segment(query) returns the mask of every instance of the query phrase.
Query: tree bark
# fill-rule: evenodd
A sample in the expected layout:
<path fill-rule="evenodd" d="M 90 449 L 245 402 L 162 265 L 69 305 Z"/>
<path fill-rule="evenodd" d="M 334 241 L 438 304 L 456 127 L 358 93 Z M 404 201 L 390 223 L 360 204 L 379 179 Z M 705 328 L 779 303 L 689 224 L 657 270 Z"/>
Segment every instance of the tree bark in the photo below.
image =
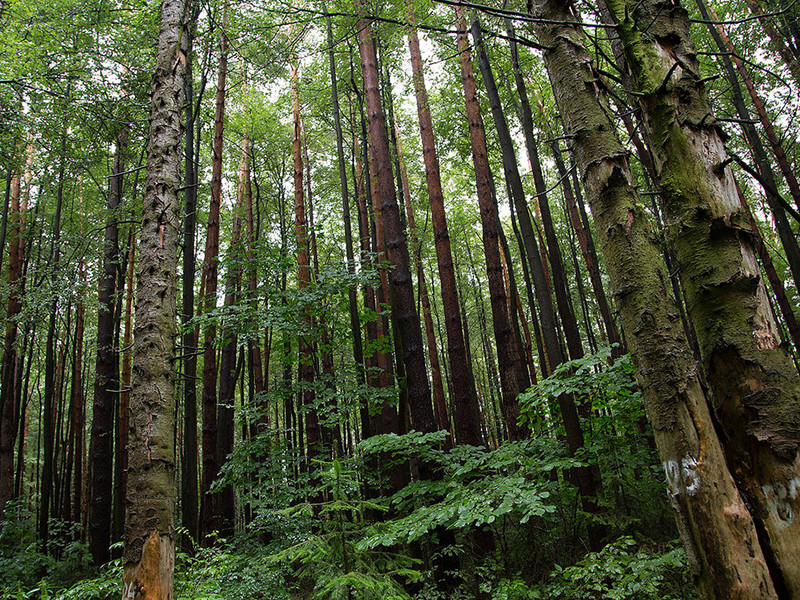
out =
<path fill-rule="evenodd" d="M 786 182 L 796 206 L 800 209 L 800 184 L 785 152 L 764 104 L 757 92 L 755 85 L 746 68 L 743 60 L 736 54 L 736 50 L 722 25 L 718 23 L 716 28 L 719 38 L 730 56 L 740 75 L 750 97 L 779 168 Z M 713 9 L 709 8 L 707 13 L 715 22 L 719 20 Z"/>
<path fill-rule="evenodd" d="M 345 239 L 345 250 L 348 271 L 351 275 L 355 275 L 355 263 L 350 208 L 350 202 L 343 145 L 343 139 L 336 70 L 336 65 L 331 20 L 324 6 L 326 17 L 327 36 L 333 110 L 334 130 L 336 135 L 338 168 L 339 172 L 340 190 L 342 197 L 342 209 Z M 356 366 L 356 373 L 357 381 L 362 384 L 365 380 L 364 371 L 364 358 L 356 291 L 356 286 L 351 284 L 348 288 L 348 304 L 353 347 L 353 355 Z"/>
<path fill-rule="evenodd" d="M 309 243 L 306 219 L 303 177 L 303 168 L 298 75 L 297 66 L 291 65 L 293 125 L 293 145 L 295 233 L 297 249 L 298 285 L 301 295 L 311 283 L 311 266 L 309 256 Z M 312 460 L 320 453 L 321 436 L 316 411 L 314 407 L 315 395 L 313 387 L 315 376 L 313 349 L 313 325 L 310 307 L 304 305 L 302 309 L 304 326 L 299 336 L 299 367 L 304 416 L 307 454 L 307 466 L 310 473 Z"/>
<path fill-rule="evenodd" d="M 116 479 L 119 489 L 115 491 L 115 501 L 119 502 L 119 507 L 115 506 L 115 515 L 119 511 L 118 521 L 113 524 L 113 532 L 121 533 L 124 529 L 124 502 L 128 476 L 130 404 L 132 373 L 133 312 L 134 282 L 136 245 L 135 229 L 132 228 L 129 238 L 128 247 L 127 270 L 125 278 L 125 300 L 124 327 L 122 347 L 122 361 L 120 377 L 120 387 L 117 429 L 118 433 L 115 469 L 117 473 Z"/>
<path fill-rule="evenodd" d="M 668 278 L 660 259 L 658 250 L 650 241 L 644 211 L 636 191 L 625 148 L 620 143 L 596 83 L 598 75 L 591 63 L 582 31 L 566 21 L 575 21 L 575 13 L 558 0 L 536 0 L 532 5 L 532 14 L 554 24 L 537 24 L 538 40 L 549 49 L 543 54 L 559 108 L 588 195 L 627 341 L 637 367 L 637 375 L 667 476 L 668 494 L 695 579 L 702 597 L 723 599 L 770 598 L 776 596 L 753 522 L 731 476 L 710 415 L 707 396 L 679 321 L 678 309 L 668 292 Z"/>
<path fill-rule="evenodd" d="M 49 553 L 49 522 L 53 488 L 54 474 L 54 403 L 57 394 L 56 377 L 56 352 L 58 295 L 51 300 L 45 352 L 45 372 L 42 425 L 42 463 L 40 485 L 40 499 L 38 533 L 45 553 Z M 56 191 L 56 203 L 52 229 L 52 242 L 50 254 L 51 284 L 56 285 L 61 255 L 61 219 L 65 178 L 66 149 L 67 141 L 67 129 L 66 124 L 61 135 L 60 150 L 60 162 L 57 176 Z M 66 97 L 70 98 L 70 85 L 68 84 Z"/>
<path fill-rule="evenodd" d="M 412 29 L 408 36 L 425 170 L 426 182 L 431 213 L 443 308 L 452 385 L 451 402 L 457 442 L 461 444 L 478 445 L 482 444 L 477 395 L 471 365 L 467 358 L 467 352 L 461 317 L 459 298 L 445 209 L 438 158 L 418 38 L 416 29 Z"/>
<path fill-rule="evenodd" d="M 235 397 L 237 362 L 237 332 L 230 322 L 231 316 L 227 316 L 222 327 L 218 401 L 217 410 L 217 463 L 221 468 L 233 451 L 235 431 L 234 405 Z M 244 169 L 245 159 L 243 158 L 237 195 L 237 202 L 234 210 L 231 240 L 228 253 L 224 306 L 228 315 L 237 302 L 237 293 L 241 270 L 239 266 L 241 227 L 241 215 L 243 211 L 245 194 Z M 233 535 L 235 526 L 235 496 L 232 484 L 227 484 L 217 492 L 215 523 L 220 535 L 227 538 Z"/>
<path fill-rule="evenodd" d="M 796 85 L 800 88 L 800 63 L 787 44 L 780 32 L 776 29 L 771 20 L 764 12 L 757 0 L 747 0 L 747 3 L 752 13 L 756 16 L 769 37 L 773 47 L 780 56 L 788 68 Z"/>
<path fill-rule="evenodd" d="M 800 381 L 785 348 L 781 347 L 759 270 L 748 222 L 737 197 L 733 176 L 727 164 L 723 138 L 703 89 L 686 12 L 680 5 L 645 0 L 633 10 L 622 0 L 616 0 L 611 7 L 636 86 L 644 119 L 650 131 L 667 222 L 673 224 L 667 231 L 668 240 L 681 267 L 681 278 L 713 400 L 718 426 L 726 437 L 725 452 L 734 477 L 751 509 L 775 590 L 782 596 L 800 596 L 800 522 L 792 517 L 800 508 L 800 498 L 790 495 L 800 475 L 798 452 L 800 441 Z"/>
<path fill-rule="evenodd" d="M 186 26 L 187 8 L 184 0 L 165 0 L 162 7 L 152 94 L 147 163 L 137 281 L 128 480 L 125 527 L 126 535 L 123 564 L 123 600 L 172 599 L 175 540 L 175 476 L 174 453 L 175 440 L 174 375 L 176 320 L 176 291 L 178 211 L 178 190 L 180 183 L 182 120 L 187 37 L 183 33 Z"/>
<path fill-rule="evenodd" d="M 15 432 L 17 417 L 16 402 L 18 382 L 16 377 L 18 356 L 17 349 L 17 339 L 18 325 L 16 320 L 21 308 L 21 283 L 24 236 L 20 210 L 21 182 L 20 172 L 15 172 L 10 176 L 9 198 L 11 213 L 11 235 L 9 239 L 9 263 L 8 284 L 10 289 L 7 308 L 2 371 L 2 388 L 0 392 L 0 521 L 2 519 L 6 504 L 16 496 L 14 482 L 14 450 Z"/>
<path fill-rule="evenodd" d="M 737 182 L 737 192 L 743 211 L 747 215 L 754 238 L 754 244 L 758 253 L 764 271 L 773 291 L 774 296 L 779 307 L 796 352 L 800 352 L 800 327 L 794 314 L 783 284 L 776 271 L 771 257 L 757 223 Z"/>
<path fill-rule="evenodd" d="M 81 507 L 83 503 L 84 455 L 85 407 L 85 400 L 83 390 L 83 354 L 85 319 L 85 307 L 83 298 L 79 298 L 76 308 L 75 350 L 72 374 L 72 417 L 73 445 L 73 464 L 72 509 L 70 517 L 73 523 L 81 525 Z M 84 273 L 83 265 L 79 266 L 79 276 Z"/>
<path fill-rule="evenodd" d="M 416 264 L 419 289 L 419 301 L 422 307 L 433 388 L 433 398 L 434 416 L 438 429 L 450 432 L 450 421 L 445 396 L 442 372 L 433 322 L 431 305 L 421 257 L 421 245 L 417 232 L 415 217 L 411 199 L 408 177 L 398 129 L 395 123 L 399 165 L 401 173 L 401 179 L 409 233 L 412 243 L 414 258 Z"/>
<path fill-rule="evenodd" d="M 800 290 L 800 249 L 777 192 L 775 176 L 758 132 L 752 122 L 750 112 L 745 103 L 731 58 L 726 53 L 728 49 L 720 31 L 713 25 L 709 24 L 708 29 L 720 52 L 720 57 L 728 80 L 730 84 L 733 103 L 741 122 L 742 129 L 753 156 L 758 172 L 765 183 L 764 190 L 768 205 L 773 214 L 776 226 L 796 288 Z M 695 0 L 704 19 L 709 20 L 711 16 L 703 0 Z"/>
<path fill-rule="evenodd" d="M 492 319 L 497 348 L 502 398 L 502 406 L 512 409 L 512 414 L 506 417 L 506 423 L 513 438 L 520 438 L 513 411 L 518 396 L 525 388 L 525 379 L 523 358 L 514 340 L 503 280 L 502 263 L 499 245 L 500 225 L 496 218 L 491 183 L 491 176 L 486 147 L 485 135 L 466 33 L 466 22 L 461 7 L 456 7 L 456 18 L 458 31 L 457 40 L 462 80 L 476 182 L 476 188 L 483 232 L 483 242 L 489 288 Z"/>
<path fill-rule="evenodd" d="M 220 35 L 220 55 L 216 96 L 212 165 L 211 198 L 208 219 L 203 275 L 205 286 L 204 306 L 206 314 L 216 310 L 219 266 L 220 207 L 221 203 L 223 145 L 228 48 L 228 40 L 226 32 L 227 4 L 223 9 L 222 28 Z M 217 457 L 217 358 L 216 341 L 217 325 L 215 319 L 211 318 L 205 330 L 203 353 L 202 434 L 202 466 L 200 530 L 203 535 L 213 532 L 217 498 L 209 491 L 219 472 L 220 466 Z"/>
<path fill-rule="evenodd" d="M 198 505 L 197 406 L 197 328 L 189 328 L 188 324 L 194 316 L 194 292 L 196 268 L 196 237 L 198 178 L 197 170 L 199 157 L 195 149 L 195 126 L 197 119 L 195 111 L 195 97 L 192 65 L 194 56 L 193 42 L 200 5 L 199 0 L 194 0 L 191 5 L 192 18 L 187 29 L 187 58 L 185 80 L 185 113 L 184 184 L 183 257 L 181 323 L 185 329 L 182 337 L 183 373 L 183 442 L 181 450 L 181 520 L 188 533 L 183 550 L 192 551 L 192 540 L 196 542 L 200 540 Z M 126 332 L 129 331 L 128 317 L 131 312 L 128 306 L 126 312 Z M 129 393 L 122 393 L 120 407 L 122 411 L 122 397 L 128 397 Z M 131 273 L 129 264 L 129 278 Z"/>
<path fill-rule="evenodd" d="M 392 308 L 402 345 L 401 350 L 405 370 L 412 425 L 414 429 L 424 433 L 431 432 L 436 429 L 431 402 L 431 395 L 424 357 L 420 320 L 416 310 L 413 287 L 409 268 L 410 260 L 400 216 L 391 166 L 391 157 L 385 119 L 383 113 L 378 82 L 374 43 L 371 37 L 370 23 L 363 15 L 363 7 L 360 0 L 356 0 L 356 6 L 361 14 L 358 26 L 358 39 L 369 121 L 371 160 L 375 162 L 378 189 L 381 202 L 381 210 L 384 223 L 387 257 L 393 268 L 390 279 L 393 292 Z"/>
<path fill-rule="evenodd" d="M 106 223 L 103 256 L 103 266 L 98 295 L 98 325 L 93 416 L 90 445 L 91 450 L 92 474 L 90 488 L 89 544 L 94 564 L 98 565 L 105 564 L 110 558 L 113 477 L 114 398 L 119 385 L 119 377 L 115 367 L 114 324 L 118 254 L 118 221 L 116 213 L 121 202 L 124 165 L 123 153 L 126 145 L 127 134 L 123 128 L 117 136 L 113 169 L 109 184 L 107 203 L 108 214 Z"/>

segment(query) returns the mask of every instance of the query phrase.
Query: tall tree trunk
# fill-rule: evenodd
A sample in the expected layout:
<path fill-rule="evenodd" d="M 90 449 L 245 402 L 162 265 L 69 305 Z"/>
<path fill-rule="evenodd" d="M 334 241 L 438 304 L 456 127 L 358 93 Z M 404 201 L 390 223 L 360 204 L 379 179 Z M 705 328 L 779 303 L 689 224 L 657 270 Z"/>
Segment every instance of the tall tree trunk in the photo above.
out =
<path fill-rule="evenodd" d="M 2 387 L 0 391 L 0 521 L 2 519 L 6 504 L 16 496 L 14 484 L 14 446 L 17 417 L 16 402 L 18 381 L 16 377 L 18 356 L 17 351 L 17 339 L 18 325 L 16 320 L 21 309 L 21 283 L 24 236 L 20 215 L 21 177 L 18 170 L 11 175 L 9 185 L 11 216 L 11 235 L 9 239 L 9 263 L 8 284 L 10 289 L 7 308 L 2 371 Z"/>
<path fill-rule="evenodd" d="M 747 0 L 747 3 L 752 13 L 756 16 L 769 37 L 773 47 L 780 56 L 788 68 L 796 85 L 800 88 L 800 62 L 785 41 L 784 37 L 776 28 L 773 24 L 770 17 L 766 15 L 757 0 Z"/>
<path fill-rule="evenodd" d="M 107 203 L 108 214 L 106 224 L 103 257 L 103 266 L 98 295 L 98 325 L 93 416 L 90 445 L 91 449 L 92 474 L 90 488 L 89 544 L 94 564 L 99 565 L 108 562 L 110 555 L 113 485 L 113 432 L 115 397 L 116 391 L 119 387 L 118 374 L 115 368 L 114 323 L 118 253 L 118 221 L 117 212 L 122 196 L 124 161 L 123 155 L 126 144 L 127 133 L 123 128 L 117 136 L 113 169 L 109 184 Z"/>
<path fill-rule="evenodd" d="M 342 202 L 343 218 L 345 238 L 345 248 L 348 271 L 351 275 L 355 275 L 355 264 L 350 209 L 350 202 L 343 145 L 343 139 L 337 80 L 331 19 L 323 5 L 326 16 L 327 37 L 334 125 L 337 147 L 337 155 Z M 361 383 L 365 382 L 364 372 L 364 357 L 357 300 L 356 285 L 351 285 L 348 289 L 348 304 L 353 347 L 353 354 L 356 367 L 357 382 Z"/>
<path fill-rule="evenodd" d="M 81 525 L 81 507 L 83 503 L 84 457 L 85 405 L 85 400 L 83 390 L 83 354 L 85 319 L 85 306 L 82 298 L 79 298 L 76 308 L 75 352 L 72 374 L 72 419 L 73 441 L 73 460 L 74 464 L 72 494 L 72 509 L 70 517 L 73 523 Z M 79 277 L 84 274 L 83 265 L 79 266 Z"/>
<path fill-rule="evenodd" d="M 757 223 L 737 182 L 736 187 L 742 209 L 747 216 L 754 236 L 754 243 L 763 267 L 782 315 L 796 352 L 800 353 L 800 329 L 782 282 L 776 271 L 771 257 Z"/>
<path fill-rule="evenodd" d="M 40 484 L 40 504 L 38 530 L 39 538 L 45 553 L 49 552 L 49 523 L 54 473 L 54 402 L 56 394 L 56 350 L 58 295 L 51 300 L 45 354 L 45 372 L 42 429 L 42 445 L 43 455 Z M 65 180 L 65 173 L 67 138 L 67 129 L 65 124 L 60 143 L 60 162 L 57 176 L 56 191 L 56 205 L 52 228 L 52 242 L 50 254 L 51 282 L 55 290 L 59 268 L 61 245 L 61 218 Z M 68 84 L 66 97 L 70 98 L 70 85 Z"/>
<path fill-rule="evenodd" d="M 512 412 L 505 417 L 506 424 L 514 433 L 511 437 L 517 439 L 523 435 L 518 430 L 513 409 L 519 395 L 525 388 L 525 368 L 520 350 L 515 343 L 504 286 L 499 242 L 501 226 L 497 220 L 492 190 L 491 175 L 486 148 L 486 141 L 466 32 L 466 22 L 461 7 L 456 7 L 456 18 L 458 31 L 457 40 L 462 80 L 476 182 L 476 188 L 483 232 L 483 242 L 489 288 L 492 319 L 497 348 L 502 398 L 502 406 Z"/>
<path fill-rule="evenodd" d="M 311 284 L 311 269 L 305 209 L 300 111 L 297 66 L 290 66 L 292 86 L 292 105 L 294 125 L 293 134 L 294 193 L 295 233 L 297 247 L 298 287 L 301 293 Z M 316 411 L 314 407 L 315 395 L 313 388 L 315 372 L 313 350 L 313 326 L 310 307 L 306 306 L 302 308 L 304 327 L 299 336 L 299 367 L 304 411 L 306 444 L 308 455 L 307 470 L 312 471 L 312 461 L 320 451 L 321 436 Z"/>
<path fill-rule="evenodd" d="M 569 23 L 576 20 L 575 14 L 558 0 L 536 0 L 532 6 L 533 15 L 551 24 L 537 24 L 538 40 L 549 48 L 544 57 L 558 105 L 590 201 L 613 289 L 618 299 L 623 328 L 637 368 L 637 374 L 667 477 L 669 496 L 693 574 L 703 597 L 724 599 L 769 598 L 776 597 L 752 519 L 732 477 L 709 413 L 708 399 L 679 321 L 677 307 L 668 292 L 668 279 L 655 246 L 651 243 L 641 202 L 636 191 L 625 148 L 620 144 L 606 108 L 599 100 L 594 83 L 597 77 L 580 29 Z"/>
<path fill-rule="evenodd" d="M 116 537 L 124 531 L 124 519 L 125 513 L 124 502 L 127 485 L 128 474 L 130 403 L 132 371 L 133 314 L 134 280 L 136 245 L 135 229 L 131 228 L 128 244 L 127 263 L 127 271 L 125 277 L 125 291 L 124 328 L 121 353 L 122 357 L 117 429 L 118 435 L 115 468 L 115 480 L 119 489 L 115 491 L 115 501 L 120 504 L 114 507 L 114 513 L 119 515 L 113 524 L 112 534 Z"/>
<path fill-rule="evenodd" d="M 416 29 L 411 29 L 408 36 L 419 121 L 427 186 L 434 236 L 445 324 L 452 385 L 451 403 L 457 441 L 462 444 L 481 445 L 481 436 L 477 394 L 471 365 L 467 358 L 467 352 L 459 306 L 459 299 L 445 210 L 438 158 L 420 50 Z"/>
<path fill-rule="evenodd" d="M 165 0 L 162 5 L 161 23 L 153 82 L 146 176 L 140 244 L 141 248 L 137 281 L 127 500 L 126 505 L 123 586 L 123 600 L 142 600 L 154 598 L 172 598 L 175 540 L 175 435 L 174 378 L 176 319 L 176 294 L 175 275 L 177 270 L 178 192 L 180 184 L 182 121 L 187 36 L 182 34 L 186 26 L 187 6 L 183 0 Z"/>
<path fill-rule="evenodd" d="M 258 270 L 256 264 L 256 255 L 257 233 L 255 229 L 251 175 L 251 150 L 250 139 L 247 134 L 244 139 L 242 152 L 245 201 L 245 210 L 247 245 L 248 267 L 248 296 L 254 307 L 258 306 L 259 299 L 257 295 L 258 285 Z M 268 427 L 269 422 L 268 401 L 261 395 L 266 392 L 268 384 L 268 353 L 266 363 L 266 371 L 263 363 L 261 350 L 258 340 L 248 340 L 248 346 L 250 353 L 254 378 L 254 391 L 260 404 L 260 412 L 259 421 L 264 427 Z"/>
<path fill-rule="evenodd" d="M 195 102 L 203 97 L 204 86 L 200 88 L 199 98 L 195 98 L 192 64 L 194 56 L 193 44 L 200 1 L 194 0 L 191 6 L 192 17 L 186 32 L 187 40 L 187 58 L 185 79 L 186 95 L 185 101 L 184 196 L 182 293 L 181 321 L 184 331 L 182 338 L 183 372 L 183 442 L 181 450 L 181 521 L 188 534 L 184 547 L 187 552 L 192 548 L 191 539 L 196 542 L 200 540 L 198 505 L 197 384 L 197 328 L 189 328 L 188 324 L 194 316 L 194 292 L 196 268 L 196 235 L 199 155 L 196 150 L 195 130 L 196 121 Z M 120 409 L 122 409 L 122 398 L 129 396 L 125 392 L 121 397 Z M 130 329 L 126 317 L 126 333 Z M 131 312 L 128 306 L 126 316 Z"/>
<path fill-rule="evenodd" d="M 731 58 L 726 54 L 729 49 L 722 36 L 724 32 L 709 24 L 708 28 L 721 54 L 720 56 L 730 87 L 734 106 L 740 119 L 743 132 L 750 148 L 759 174 L 765 183 L 764 188 L 766 199 L 775 219 L 776 226 L 796 288 L 800 290 L 800 249 L 777 192 L 778 187 L 776 183 L 775 176 L 758 132 L 752 122 L 750 112 L 746 106 Z M 695 0 L 704 19 L 710 19 L 710 14 L 703 0 Z M 748 88 L 752 87 L 752 81 Z"/>
<path fill-rule="evenodd" d="M 374 43 L 371 37 L 370 23 L 364 16 L 364 8 L 359 0 L 355 2 L 361 16 L 358 27 L 358 38 L 368 115 L 371 159 L 375 164 L 382 216 L 384 223 L 387 258 L 393 267 L 390 279 L 393 292 L 392 306 L 402 345 L 402 358 L 404 365 L 412 425 L 415 430 L 425 433 L 436 430 L 431 401 L 431 395 L 424 357 L 420 320 L 416 310 L 413 287 L 409 268 L 410 260 L 400 216 L 391 166 L 391 157 L 386 126 L 380 95 Z M 427 468 L 422 466 L 420 477 L 428 478 Z"/>
<path fill-rule="evenodd" d="M 14 387 L 13 400 L 15 404 L 17 416 L 17 425 L 14 433 L 18 438 L 17 464 L 14 487 L 14 495 L 18 496 L 22 493 L 24 468 L 25 464 L 24 457 L 26 434 L 26 412 L 28 396 L 27 389 L 32 363 L 33 343 L 35 339 L 36 324 L 26 323 L 23 330 L 22 343 L 22 349 L 17 354 L 14 378 L 17 383 Z M 17 242 L 21 263 L 20 276 L 17 282 L 18 288 L 16 292 L 20 298 L 24 295 L 29 263 L 26 258 L 25 245 L 26 216 L 30 192 L 30 177 L 33 158 L 32 146 L 29 144 L 26 162 L 26 174 L 27 186 L 26 193 L 20 196 L 20 205 L 18 217 L 18 237 Z M 26 352 L 29 351 L 25 378 L 23 390 L 23 378 Z"/>
<path fill-rule="evenodd" d="M 676 224 L 667 230 L 668 240 L 681 267 L 681 278 L 712 396 L 718 426 L 726 437 L 725 454 L 736 482 L 750 507 L 773 583 L 779 596 L 800 596 L 800 522 L 792 517 L 800 508 L 800 498 L 790 495 L 799 475 L 800 413 L 795 409 L 800 398 L 800 381 L 785 348 L 781 347 L 761 277 L 747 222 L 737 197 L 733 175 L 727 165 L 723 139 L 703 89 L 685 9 L 659 0 L 645 0 L 634 8 L 618 0 L 611 7 L 634 80 L 644 119 L 654 141 L 655 164 L 667 221 Z"/>
<path fill-rule="evenodd" d="M 370 253 L 370 237 L 369 222 L 367 214 L 366 185 L 361 159 L 358 137 L 353 126 L 353 176 L 356 189 L 356 195 L 359 237 L 359 261 L 361 270 L 371 268 Z M 364 309 L 369 317 L 364 327 L 363 333 L 365 342 L 365 378 L 368 385 L 374 386 L 376 382 L 373 370 L 377 365 L 377 358 L 374 345 L 370 341 L 375 339 L 375 322 L 373 318 L 375 307 L 374 289 L 368 283 L 364 283 L 362 289 Z M 369 401 L 366 399 L 360 403 L 361 436 L 364 440 L 374 433 L 373 421 L 369 409 Z"/>
<path fill-rule="evenodd" d="M 445 396 L 442 372 L 434 329 L 430 300 L 421 258 L 421 244 L 417 233 L 415 217 L 411 199 L 408 177 L 398 129 L 395 123 L 399 167 L 401 172 L 401 179 L 409 233 L 412 243 L 414 259 L 416 263 L 419 289 L 419 301 L 422 307 L 433 388 L 433 398 L 434 416 L 438 429 L 450 432 L 450 421 Z"/>
<path fill-rule="evenodd" d="M 240 170 L 236 205 L 234 209 L 232 232 L 228 255 L 224 304 L 227 314 L 222 330 L 222 343 L 220 363 L 217 423 L 217 461 L 221 468 L 233 451 L 235 431 L 234 409 L 237 365 L 237 343 L 238 337 L 235 327 L 229 323 L 234 314 L 230 310 L 237 304 L 237 293 L 241 272 L 239 265 L 241 229 L 241 215 L 244 209 L 245 191 L 244 165 L 247 161 L 244 156 Z M 235 496 L 232 484 L 227 484 L 217 492 L 216 528 L 224 538 L 233 535 L 235 527 Z"/>
<path fill-rule="evenodd" d="M 207 314 L 216 309 L 219 266 L 220 207 L 221 203 L 223 146 L 228 48 L 228 40 L 226 32 L 227 4 L 223 9 L 222 29 L 220 33 L 220 55 L 216 96 L 212 165 L 211 198 L 208 219 L 203 275 L 205 283 L 204 305 Z M 205 329 L 204 342 L 202 413 L 202 469 L 200 531 L 205 536 L 213 531 L 217 497 L 209 492 L 219 472 L 220 466 L 217 459 L 217 359 L 216 339 L 217 324 L 212 318 Z"/>
<path fill-rule="evenodd" d="M 800 209 L 800 184 L 785 152 L 764 104 L 757 92 L 755 85 L 746 68 L 743 60 L 736 54 L 736 50 L 721 23 L 717 23 L 715 27 L 718 36 L 714 36 L 718 44 L 722 42 L 720 50 L 728 52 L 741 77 L 750 97 L 779 168 L 784 177 L 796 206 Z M 705 14 L 716 21 L 720 21 L 714 11 L 709 6 Z M 706 8 L 704 4 L 698 2 L 698 6 Z"/>
<path fill-rule="evenodd" d="M 549 289 L 545 284 L 542 265 L 537 260 L 539 255 L 516 161 L 513 144 L 500 101 L 493 75 L 482 43 L 480 25 L 476 19 L 471 30 L 478 49 L 479 62 L 491 107 L 502 150 L 505 175 L 516 207 L 524 241 L 530 240 L 530 245 L 526 249 L 540 310 L 544 341 L 551 369 L 564 362 L 555 328 L 556 321 Z M 539 205 L 548 245 L 552 276 L 561 320 L 566 334 L 568 350 L 572 359 L 582 358 L 583 351 L 574 314 L 568 305 L 566 285 L 560 252 L 551 219 L 546 195 L 539 197 Z M 585 444 L 577 408 L 573 396 L 569 394 L 562 394 L 558 399 L 570 452 L 574 454 Z M 575 470 L 576 481 L 586 509 L 595 513 L 598 509 L 594 499 L 597 493 L 598 485 L 589 467 L 580 467 Z M 600 549 L 606 528 L 598 525 L 589 525 L 590 545 L 595 551 Z"/>

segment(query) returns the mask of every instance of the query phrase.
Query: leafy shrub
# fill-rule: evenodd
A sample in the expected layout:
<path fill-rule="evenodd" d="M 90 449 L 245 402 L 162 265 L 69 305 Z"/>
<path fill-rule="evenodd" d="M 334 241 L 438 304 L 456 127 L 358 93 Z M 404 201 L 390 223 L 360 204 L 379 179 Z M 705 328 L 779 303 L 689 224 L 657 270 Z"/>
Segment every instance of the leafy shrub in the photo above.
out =
<path fill-rule="evenodd" d="M 673 543 L 664 552 L 639 544 L 630 536 L 625 536 L 605 546 L 600 552 L 589 554 L 575 565 L 565 568 L 557 565 L 548 577 L 549 581 L 531 590 L 531 598 L 557 598 L 565 600 L 672 600 L 696 598 L 686 566 L 685 552 Z"/>

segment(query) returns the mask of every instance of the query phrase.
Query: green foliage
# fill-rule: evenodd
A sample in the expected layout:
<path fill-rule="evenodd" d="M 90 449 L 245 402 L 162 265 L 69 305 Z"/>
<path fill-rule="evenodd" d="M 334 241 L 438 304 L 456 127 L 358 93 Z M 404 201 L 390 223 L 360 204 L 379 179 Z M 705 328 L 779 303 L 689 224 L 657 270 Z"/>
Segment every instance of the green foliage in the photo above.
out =
<path fill-rule="evenodd" d="M 563 394 L 572 394 L 577 404 L 586 403 L 592 419 L 584 422 L 585 446 L 575 457 L 589 464 L 597 464 L 603 476 L 603 490 L 599 502 L 606 510 L 600 517 L 622 534 L 632 526 L 643 532 L 662 530 L 668 537 L 675 536 L 674 527 L 668 513 L 664 491 L 663 478 L 640 392 L 637 385 L 630 355 L 613 358 L 611 348 L 607 347 L 580 359 L 563 363 L 550 376 L 531 388 L 520 397 L 523 419 L 536 431 L 547 430 L 549 421 L 545 417 L 548 413 L 550 402 Z M 563 434 L 558 428 L 554 433 Z"/>
<path fill-rule="evenodd" d="M 361 444 L 364 454 L 391 453 L 405 461 L 412 454 L 434 466 L 442 476 L 438 479 L 412 482 L 387 500 L 401 517 L 374 525 L 370 536 L 361 543 L 364 548 L 413 542 L 441 527 L 456 530 L 492 525 L 501 517 L 512 516 L 521 523 L 526 523 L 533 517 L 542 517 L 556 510 L 550 495 L 555 491 L 542 475 L 555 468 L 574 466 L 576 462 L 558 453 L 552 453 L 553 446 L 532 441 L 505 444 L 492 453 L 478 447 L 460 446 L 449 452 L 438 450 L 432 444 L 443 439 L 441 433 L 424 435 L 413 431 L 403 436 L 393 434 L 374 436 Z"/>
<path fill-rule="evenodd" d="M 549 577 L 550 581 L 534 591 L 530 598 L 559 598 L 565 600 L 675 600 L 695 597 L 686 565 L 686 558 L 682 549 L 672 544 L 666 548 L 654 548 L 638 544 L 631 536 L 625 536 L 609 544 L 599 552 L 589 554 L 575 565 L 565 568 L 556 565 Z"/>
<path fill-rule="evenodd" d="M 286 561 L 300 565 L 297 574 L 302 581 L 309 582 L 311 598 L 364 600 L 379 599 L 403 600 L 410 597 L 400 584 L 401 580 L 419 580 L 420 574 L 415 568 L 419 561 L 399 552 L 375 550 L 360 543 L 368 529 L 366 513 L 386 510 L 378 504 L 361 499 L 356 470 L 345 468 L 342 462 L 335 460 L 318 472 L 320 483 L 313 493 L 314 497 L 328 496 L 328 501 L 301 504 L 279 512 L 290 516 L 298 514 L 315 518 L 316 525 L 306 539 L 270 557 L 271 561 L 282 564 Z"/>
<path fill-rule="evenodd" d="M 56 519 L 50 521 L 50 554 L 42 552 L 41 545 L 36 537 L 35 522 L 35 515 L 20 504 L 13 504 L 6 509 L 5 518 L 0 524 L 0 597 L 25 589 L 39 588 L 41 593 L 50 588 L 67 585 L 77 581 L 80 576 L 88 570 L 91 558 L 87 546 L 79 541 L 78 526 Z"/>
<path fill-rule="evenodd" d="M 286 582 L 287 571 L 279 565 L 272 562 L 260 546 L 254 541 L 246 539 L 237 544 L 222 544 L 207 548 L 198 549 L 194 556 L 179 552 L 176 562 L 175 599 L 242 600 L 259 599 L 282 600 L 291 598 Z"/>

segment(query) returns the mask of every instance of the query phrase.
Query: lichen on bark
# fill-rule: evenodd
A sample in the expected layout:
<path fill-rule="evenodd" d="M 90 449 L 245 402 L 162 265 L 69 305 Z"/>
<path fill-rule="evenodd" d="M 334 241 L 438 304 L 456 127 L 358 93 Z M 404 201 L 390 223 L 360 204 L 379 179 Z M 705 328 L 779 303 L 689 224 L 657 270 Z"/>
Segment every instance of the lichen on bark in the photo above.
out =
<path fill-rule="evenodd" d="M 640 103 L 643 119 L 651 139 L 656 173 L 666 215 L 668 241 L 678 261 L 689 313 L 696 332 L 715 415 L 725 441 L 724 450 L 732 472 L 751 508 L 779 595 L 800 596 L 800 521 L 794 517 L 800 510 L 800 497 L 792 492 L 800 478 L 798 447 L 800 440 L 800 383 L 797 372 L 779 338 L 763 284 L 747 217 L 740 205 L 732 173 L 727 166 L 724 139 L 705 94 L 689 30 L 688 14 L 679 4 L 662 0 L 631 2 L 612 0 L 611 6 Z"/>
<path fill-rule="evenodd" d="M 187 36 L 183 35 L 187 14 L 186 0 L 165 0 L 162 5 L 161 22 L 152 88 L 151 111 L 137 281 L 130 419 L 128 482 L 126 501 L 123 595 L 126 599 L 171 598 L 174 561 L 175 471 L 175 438 L 174 368 L 176 324 L 176 288 L 178 216 L 182 128 L 181 113 L 183 107 Z"/>
<path fill-rule="evenodd" d="M 617 305 L 667 477 L 668 494 L 701 596 L 709 598 L 775 598 L 775 590 L 753 519 L 731 475 L 709 411 L 709 395 L 702 382 L 699 365 L 693 359 L 674 300 L 669 296 L 669 280 L 658 251 L 650 236 L 642 204 L 634 186 L 626 151 L 616 136 L 599 77 L 594 70 L 580 30 L 566 22 L 576 21 L 573 9 L 560 0 L 533 0 L 530 8 L 536 17 L 544 17 L 547 22 L 537 25 L 538 40 L 549 49 L 543 54 L 561 115 L 586 188 Z"/>

